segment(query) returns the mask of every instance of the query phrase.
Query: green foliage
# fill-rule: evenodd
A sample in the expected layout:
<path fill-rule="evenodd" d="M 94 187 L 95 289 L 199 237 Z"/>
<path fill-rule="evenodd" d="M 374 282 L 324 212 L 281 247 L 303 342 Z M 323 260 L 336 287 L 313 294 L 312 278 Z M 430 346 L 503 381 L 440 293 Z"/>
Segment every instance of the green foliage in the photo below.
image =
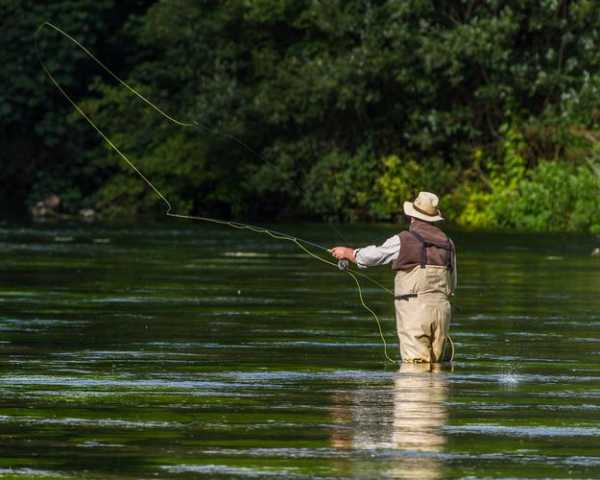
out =
<path fill-rule="evenodd" d="M 100 99 L 87 101 L 82 106 L 111 140 L 161 193 L 167 198 L 174 210 L 180 213 L 190 213 L 197 210 L 197 202 L 210 200 L 202 197 L 203 182 L 215 181 L 215 170 L 208 165 L 204 137 L 190 127 L 180 128 L 168 124 L 144 103 L 121 88 L 99 84 L 95 87 L 101 95 Z M 155 213 L 166 210 L 166 205 L 154 189 L 139 178 L 128 164 L 106 145 L 102 145 L 98 148 L 89 151 L 87 162 L 99 170 L 110 171 L 110 175 L 95 194 L 96 205 L 109 217 Z M 146 94 L 144 86 L 135 85 L 141 94 Z M 70 121 L 79 122 L 78 114 L 73 114 Z"/>
<path fill-rule="evenodd" d="M 438 158 L 426 160 L 420 163 L 409 157 L 402 160 L 396 155 L 377 158 L 370 147 L 363 146 L 352 157 L 341 152 L 334 152 L 327 155 L 315 165 L 307 177 L 307 187 L 303 198 L 308 211 L 315 212 L 328 218 L 335 218 L 339 214 L 343 220 L 352 221 L 370 219 L 390 220 L 402 215 L 403 202 L 414 197 L 422 190 L 435 191 L 442 195 L 450 191 L 458 175 L 458 171 Z"/>
<path fill-rule="evenodd" d="M 312 168 L 307 177 L 306 188 L 303 200 L 307 209 L 327 218 L 334 218 L 338 216 L 345 220 L 353 221 L 373 217 L 373 204 L 377 199 L 376 192 L 373 188 L 377 173 L 377 161 L 370 148 L 363 145 L 355 155 L 349 155 L 336 151 L 327 154 Z"/>
<path fill-rule="evenodd" d="M 504 152 L 502 164 L 492 163 L 488 166 L 490 174 L 486 189 L 472 185 L 464 186 L 461 193 L 468 199 L 458 220 L 461 225 L 471 228 L 496 229 L 509 229 L 527 231 L 574 231 L 584 231 L 595 233 L 600 229 L 600 204 L 597 200 L 600 196 L 600 176 L 586 165 L 575 166 L 564 162 L 543 161 L 529 171 L 525 170 L 525 162 L 520 152 L 524 148 L 521 135 L 511 129 L 505 129 L 506 135 L 503 144 Z"/>
<path fill-rule="evenodd" d="M 520 190 L 521 195 L 512 212 L 512 220 L 508 225 L 523 230 L 548 231 L 582 231 L 597 232 L 600 226 L 600 205 L 597 200 L 600 196 L 600 179 L 596 176 L 585 166 L 574 167 L 554 162 L 544 162 L 532 172 L 529 180 L 522 183 Z"/>
<path fill-rule="evenodd" d="M 36 62 L 33 31 L 46 19 L 64 28 L 165 111 L 179 119 L 198 122 L 200 129 L 175 127 L 107 77 L 73 45 L 50 31 L 40 36 L 41 55 L 57 78 L 115 143 L 167 197 L 178 211 L 238 218 L 296 216 L 353 220 L 391 220 L 399 213 L 403 201 L 426 189 L 440 193 L 446 218 L 468 228 L 571 229 L 593 230 L 599 219 L 588 220 L 575 205 L 561 220 L 544 212 L 551 190 L 558 188 L 556 204 L 575 203 L 573 192 L 582 187 L 596 193 L 596 180 L 584 160 L 596 158 L 588 133 L 600 127 L 600 3 L 590 0 L 535 0 L 430 2 L 412 0 L 299 2 L 291 0 L 192 2 L 188 0 L 82 1 L 43 2 L 3 0 L 0 5 L 3 33 L 0 103 L 3 149 L 1 178 L 8 187 L 6 196 L 35 201 L 49 192 L 68 197 L 68 209 L 94 204 L 108 216 L 160 212 L 160 199 L 75 116 L 65 121 L 70 108 L 47 81 Z"/>
<path fill-rule="evenodd" d="M 469 185 L 464 188 L 464 195 L 466 195 L 466 201 L 458 219 L 459 224 L 472 228 L 501 228 L 506 226 L 504 217 L 509 207 L 518 197 L 518 188 L 525 175 L 525 161 L 522 154 L 524 148 L 523 137 L 518 131 L 505 125 L 502 129 L 504 137 L 500 144 L 501 152 L 497 161 L 495 156 L 490 156 L 484 164 L 488 174 L 482 171 L 483 150 L 475 149 L 473 156 L 473 167 L 480 175 L 483 181 L 475 185 Z"/>
<path fill-rule="evenodd" d="M 419 162 L 413 158 L 406 158 L 402 160 L 396 155 L 391 155 L 383 158 L 383 171 L 377 180 L 378 193 L 377 200 L 379 217 L 388 219 L 393 218 L 402 213 L 402 206 L 404 201 L 415 198 L 418 192 L 422 190 L 436 192 L 441 195 L 443 200 L 446 193 L 450 192 L 458 176 L 458 170 L 452 166 L 443 162 L 439 157 Z M 443 210 L 447 206 L 444 202 L 441 206 Z"/>
<path fill-rule="evenodd" d="M 58 34 L 49 29 L 37 30 L 43 22 L 48 21 L 63 27 L 77 39 L 100 56 L 107 55 L 118 45 L 121 57 L 126 52 L 115 32 L 119 30 L 130 14 L 143 11 L 150 0 L 136 0 L 129 2 L 116 2 L 112 0 L 82 0 L 75 2 L 68 0 L 45 2 L 30 0 L 0 0 L 0 65 L 0 141 L 2 145 L 0 156 L 0 183 L 9 186 L 0 193 L 0 199 L 16 202 L 18 206 L 40 200 L 46 193 L 60 193 L 64 198 L 67 208 L 73 210 L 85 203 L 85 198 L 97 187 L 85 165 L 80 160 L 87 145 L 68 127 L 64 117 L 72 109 L 46 77 L 40 65 L 41 59 L 65 89 L 77 99 L 87 94 L 89 81 L 99 73 L 80 51 Z M 113 65 L 118 72 L 122 62 L 117 61 Z"/>

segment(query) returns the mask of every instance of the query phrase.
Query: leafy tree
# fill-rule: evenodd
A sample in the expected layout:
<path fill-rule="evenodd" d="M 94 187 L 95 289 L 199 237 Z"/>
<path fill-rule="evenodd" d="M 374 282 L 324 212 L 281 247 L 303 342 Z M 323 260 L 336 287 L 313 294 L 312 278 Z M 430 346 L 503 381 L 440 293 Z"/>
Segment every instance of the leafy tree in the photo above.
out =
<path fill-rule="evenodd" d="M 97 185 L 92 179 L 93 171 L 80 160 L 82 149 L 88 146 L 76 138 L 64 118 L 71 108 L 57 90 L 47 80 L 39 62 L 43 61 L 65 88 L 76 98 L 88 95 L 88 84 L 98 73 L 89 63 L 83 53 L 62 37 L 48 29 L 35 33 L 42 22 L 49 21 L 68 30 L 76 39 L 102 56 L 110 57 L 118 51 L 114 58 L 122 58 L 123 48 L 113 35 L 127 20 L 130 15 L 143 12 L 151 1 L 116 2 L 112 0 L 71 0 L 44 2 L 29 0 L 0 0 L 0 27 L 2 31 L 0 50 L 0 138 L 2 145 L 0 181 L 10 187 L 2 192 L 3 199 L 20 206 L 28 196 L 37 197 L 57 190 L 78 201 Z M 123 65 L 123 61 L 115 61 L 112 65 L 118 72 Z"/>
<path fill-rule="evenodd" d="M 12 19 L 6 26 L 8 39 L 24 38 L 22 33 L 49 16 L 64 25 L 132 85 L 174 117 L 199 124 L 197 128 L 177 128 L 104 75 L 76 49 L 59 37 L 44 34 L 42 50 L 63 83 L 83 104 L 92 117 L 168 197 L 179 211 L 241 218 L 295 216 L 357 220 L 394 218 L 403 199 L 426 187 L 446 194 L 449 217 L 462 225 L 484 228 L 558 228 L 542 216 L 524 225 L 503 210 L 528 192 L 551 185 L 550 173 L 581 179 L 591 171 L 584 160 L 595 158 L 597 147 L 589 139 L 600 120 L 600 50 L 600 4 L 592 0 L 456 0 L 377 0 L 224 0 L 216 3 L 175 0 L 124 2 L 20 2 L 2 0 Z M 29 168 L 28 172 L 5 169 L 4 178 L 18 178 L 14 188 L 39 194 L 53 186 L 72 191 L 73 204 L 91 202 L 109 214 L 158 212 L 160 200 L 73 115 L 68 123 L 60 120 L 68 107 L 46 83 L 41 89 L 27 84 L 42 75 L 33 61 L 24 61 L 13 44 L 7 43 L 5 81 L 26 72 L 0 99 L 9 147 L 30 160 L 7 162 L 11 168 Z M 599 221 L 579 219 L 559 228 L 589 229 Z M 13 93 L 24 102 L 32 101 L 25 116 L 17 117 Z M 562 183 L 572 187 L 596 188 L 587 179 Z M 33 124 L 36 134 L 32 143 L 24 132 Z M 34 171 L 42 172 L 37 181 L 27 177 Z M 556 169 L 546 166 L 549 161 L 560 163 Z"/>

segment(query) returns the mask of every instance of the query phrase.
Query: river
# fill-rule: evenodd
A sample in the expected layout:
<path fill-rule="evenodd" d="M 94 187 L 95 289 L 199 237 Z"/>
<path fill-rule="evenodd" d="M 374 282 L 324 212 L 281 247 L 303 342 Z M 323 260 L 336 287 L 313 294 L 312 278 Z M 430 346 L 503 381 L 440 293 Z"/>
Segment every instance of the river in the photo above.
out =
<path fill-rule="evenodd" d="M 38 226 L 0 225 L 3 267 L 0 271 L 0 478 L 179 479 L 285 479 L 600 478 L 600 259 L 589 256 L 595 246 L 593 238 L 561 235 L 453 234 L 459 253 L 459 289 L 454 300 L 453 338 L 457 349 L 454 363 L 433 369 L 386 364 L 376 323 L 360 305 L 353 281 L 338 270 L 307 257 L 292 244 L 247 232 L 168 219 L 157 224 L 142 226 Z M 380 242 L 395 231 L 392 225 L 343 226 L 333 230 L 325 225 L 280 225 L 276 227 L 319 243 L 360 245 Z M 363 280 L 365 299 L 381 318 L 390 354 L 398 357 L 391 296 Z M 386 266 L 367 273 L 391 288 L 393 276 Z"/>

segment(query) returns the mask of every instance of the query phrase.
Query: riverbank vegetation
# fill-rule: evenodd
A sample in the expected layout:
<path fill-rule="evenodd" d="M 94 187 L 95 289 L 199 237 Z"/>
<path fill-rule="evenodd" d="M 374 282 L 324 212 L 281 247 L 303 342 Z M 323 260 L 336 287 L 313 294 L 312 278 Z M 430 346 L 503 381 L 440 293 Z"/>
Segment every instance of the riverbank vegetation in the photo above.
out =
<path fill-rule="evenodd" d="M 367 1 L 226 0 L 221 2 L 92 0 L 44 2 L 4 0 L 0 4 L 3 34 L 0 104 L 3 197 L 18 205 L 30 205 L 50 194 L 60 194 L 66 212 L 91 206 L 107 217 L 159 213 L 160 201 L 97 137 L 47 81 L 36 58 L 34 31 L 45 19 L 57 24 L 92 50 L 121 77 L 178 119 L 198 122 L 200 129 L 175 127 L 114 82 L 73 45 L 50 30 L 40 32 L 39 51 L 45 63 L 91 117 L 167 196 L 177 211 L 239 219 L 275 220 L 285 218 L 355 221 L 388 221 L 397 218 L 403 201 L 426 189 L 440 193 L 446 218 L 463 228 L 600 232 L 600 4 L 594 0 L 424 1 Z"/>

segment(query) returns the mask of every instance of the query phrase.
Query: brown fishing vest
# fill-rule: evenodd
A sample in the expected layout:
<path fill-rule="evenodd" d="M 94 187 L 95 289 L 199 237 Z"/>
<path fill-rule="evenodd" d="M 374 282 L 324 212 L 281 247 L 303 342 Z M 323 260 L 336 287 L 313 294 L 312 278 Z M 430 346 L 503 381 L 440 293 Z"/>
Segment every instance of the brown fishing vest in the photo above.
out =
<path fill-rule="evenodd" d="M 415 220 L 410 226 L 409 231 L 404 231 L 399 234 L 400 240 L 400 249 L 398 258 L 392 262 L 392 270 L 397 271 L 409 271 L 418 266 L 424 269 L 427 265 L 442 266 L 447 267 L 449 271 L 453 271 L 454 244 L 441 229 L 429 223 L 419 220 Z"/>

